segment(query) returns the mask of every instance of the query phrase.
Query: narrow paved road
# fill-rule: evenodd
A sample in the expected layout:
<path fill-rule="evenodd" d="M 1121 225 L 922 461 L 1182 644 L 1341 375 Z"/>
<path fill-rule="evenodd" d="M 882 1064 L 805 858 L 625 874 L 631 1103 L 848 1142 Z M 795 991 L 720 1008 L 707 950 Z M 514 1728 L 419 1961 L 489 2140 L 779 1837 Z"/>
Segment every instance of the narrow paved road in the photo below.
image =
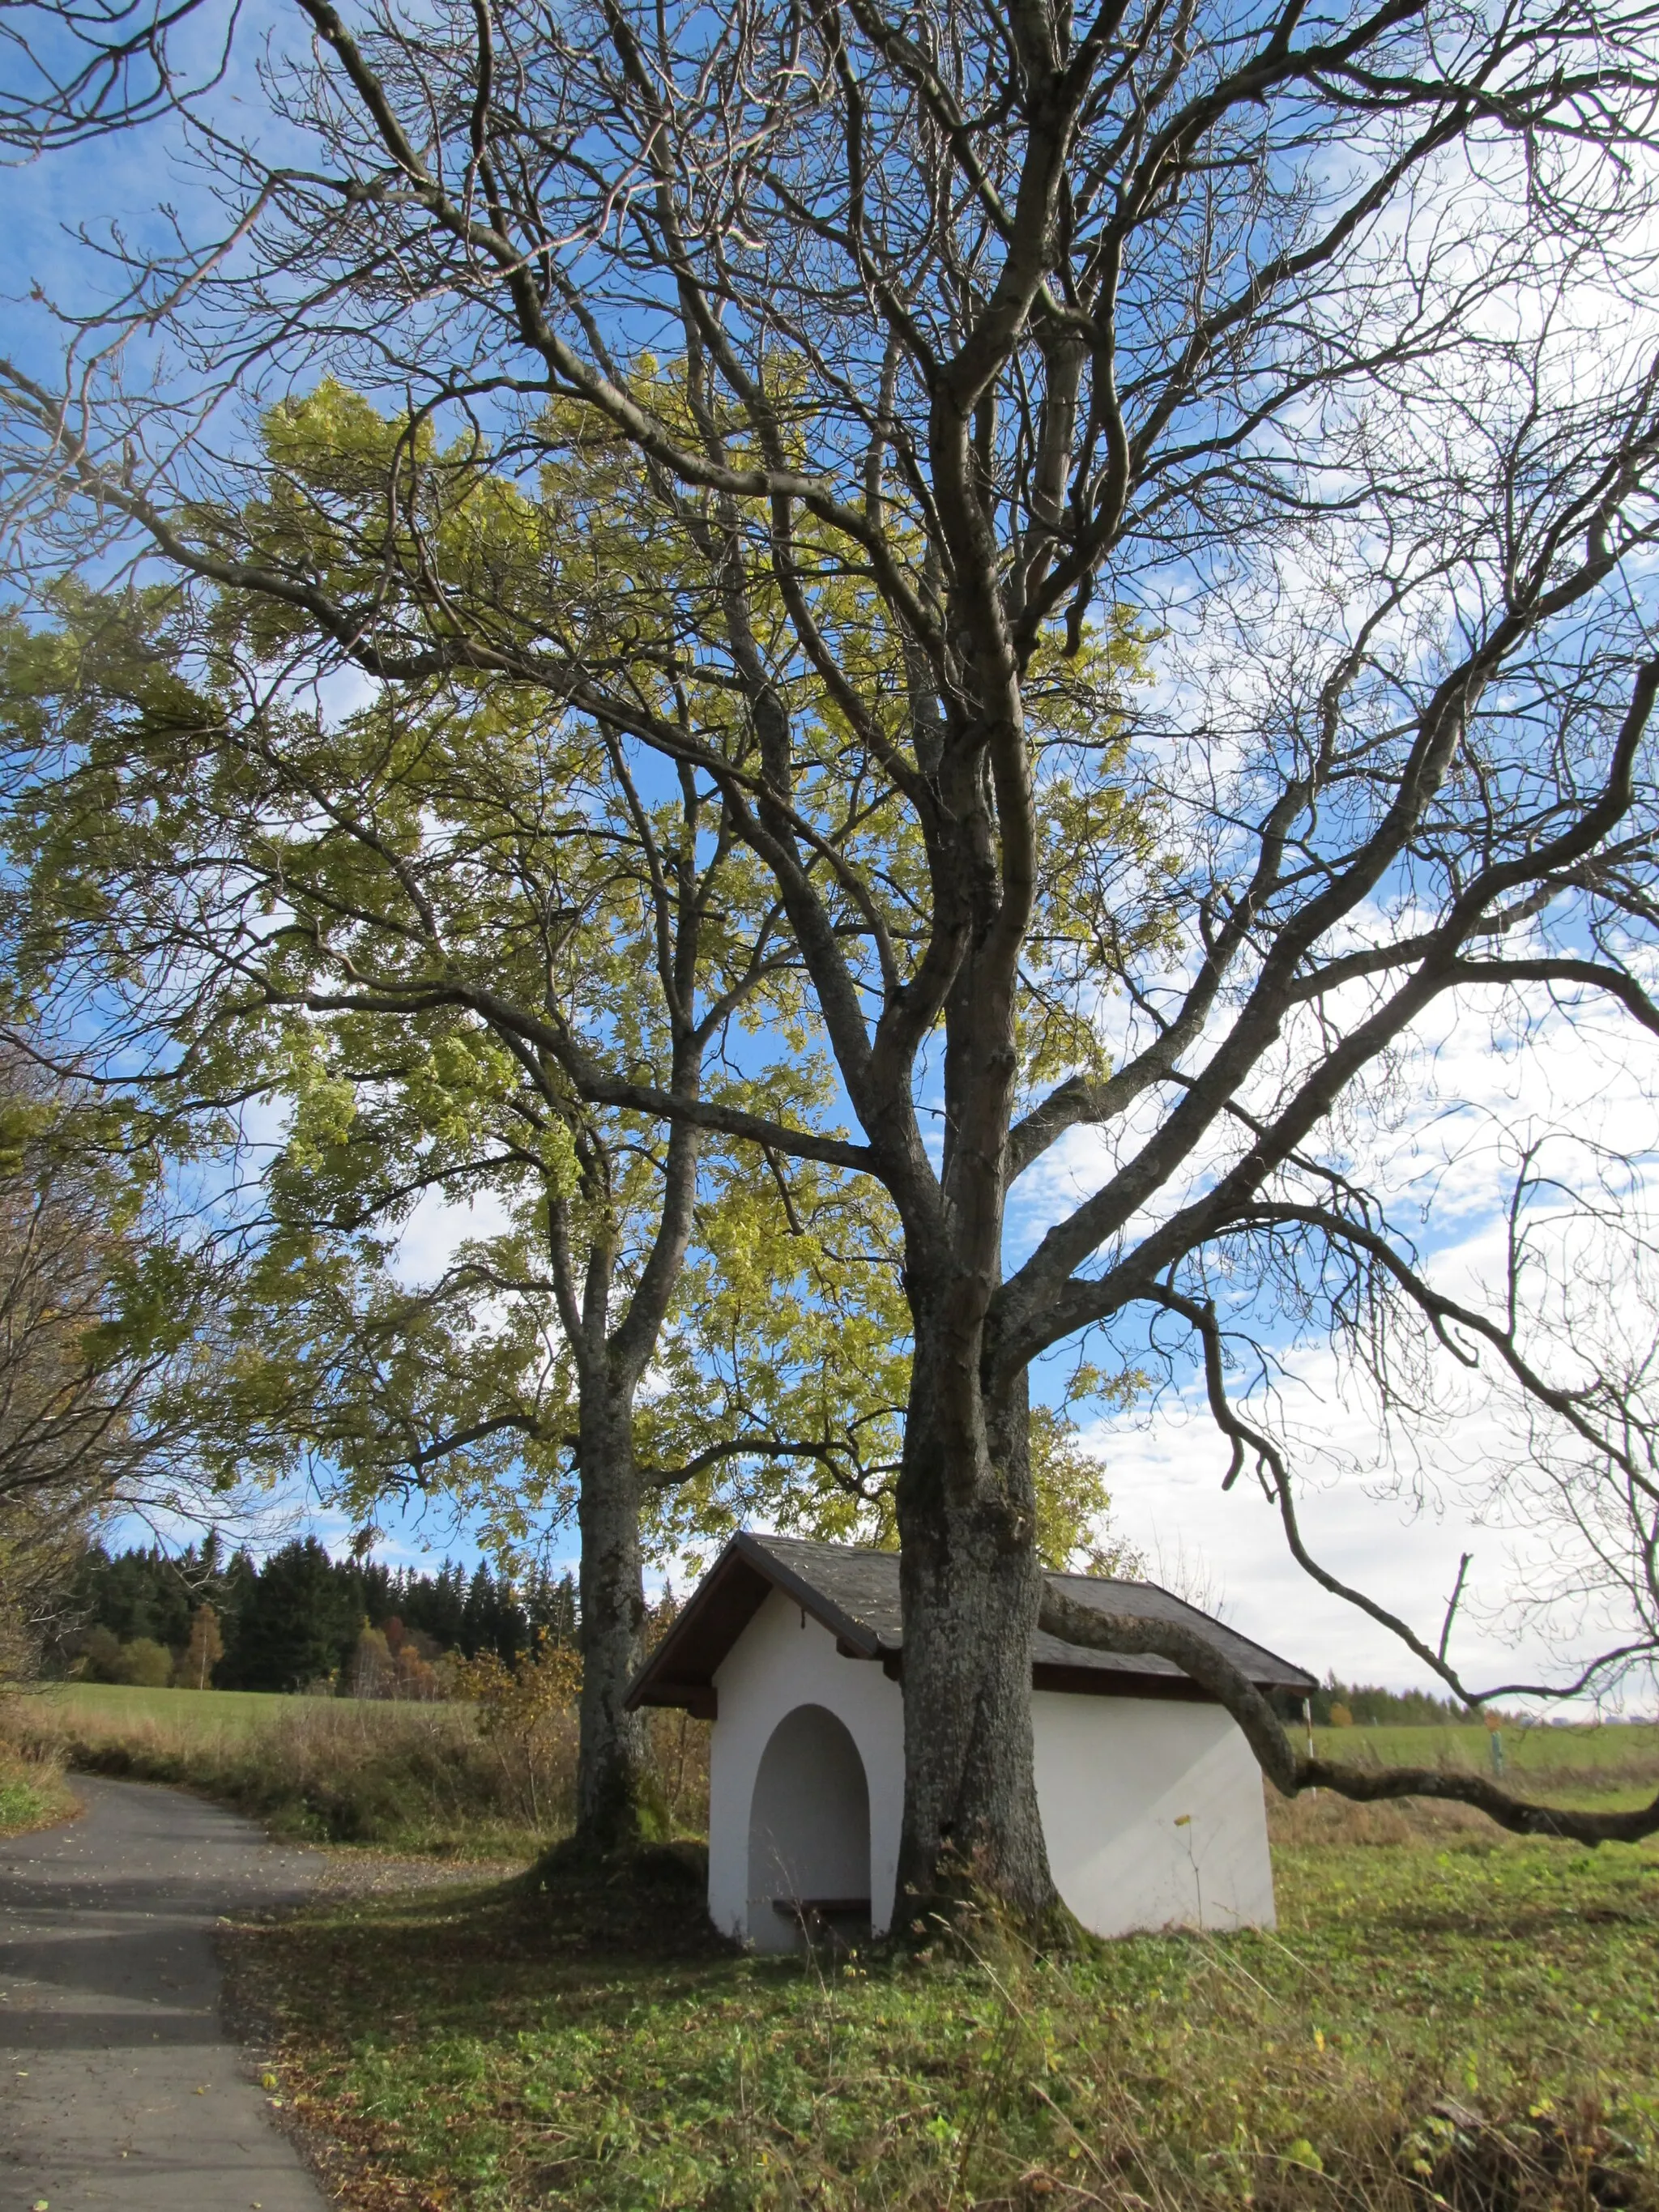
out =
<path fill-rule="evenodd" d="M 220 2020 L 221 1979 L 212 1938 L 220 1915 L 301 1896 L 317 1875 L 315 1855 L 271 1845 L 251 1823 L 170 1789 L 76 1777 L 73 1786 L 88 1809 L 75 1823 L 0 1844 L 0 2212 L 113 2207 L 138 2212 L 323 2212 L 326 2200 L 295 2150 L 277 2128 Z"/>

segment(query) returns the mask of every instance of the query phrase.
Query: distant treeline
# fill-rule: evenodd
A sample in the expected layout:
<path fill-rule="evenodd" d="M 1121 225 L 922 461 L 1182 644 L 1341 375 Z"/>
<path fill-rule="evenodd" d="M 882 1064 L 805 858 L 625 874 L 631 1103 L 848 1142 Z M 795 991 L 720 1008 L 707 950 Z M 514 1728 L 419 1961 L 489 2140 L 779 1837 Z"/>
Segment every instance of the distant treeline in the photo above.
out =
<path fill-rule="evenodd" d="M 468 1660 L 492 1653 L 510 1666 L 543 1636 L 557 1645 L 575 1646 L 579 1606 L 574 1578 L 538 1572 L 522 1581 L 448 1561 L 431 1574 L 370 1561 L 335 1560 L 315 1538 L 297 1539 L 258 1562 L 246 1551 L 227 1552 L 211 1537 L 177 1554 L 135 1547 L 113 1555 L 96 1545 L 83 1554 L 74 1588 L 74 1632 L 54 1655 L 59 1671 L 98 1671 L 118 1646 L 170 1654 L 184 1680 L 183 1662 L 200 1607 L 210 1606 L 222 1650 L 210 1668 L 216 1687 L 292 1691 L 331 1683 L 353 1688 L 363 1672 L 362 1632 L 392 1630 L 391 1644 L 428 1662 L 451 1653 Z M 1423 1692 L 1343 1684 L 1332 1673 L 1308 1701 L 1315 1725 L 1445 1725 L 1467 1722 L 1474 1716 L 1459 1702 Z M 1300 1717 L 1300 1700 L 1279 1699 L 1286 1720 Z"/>
<path fill-rule="evenodd" d="M 1396 1692 L 1376 1686 L 1344 1685 L 1332 1673 L 1310 1698 L 1311 1717 L 1316 1725 L 1446 1725 L 1464 1723 L 1478 1716 L 1456 1699 L 1438 1698 L 1425 1691 Z"/>
<path fill-rule="evenodd" d="M 348 1678 L 365 1624 L 380 1632 L 394 1623 L 428 1660 L 452 1651 L 469 1659 L 491 1652 L 509 1664 L 534 1644 L 539 1630 L 556 1644 L 575 1644 L 578 1601 L 573 1578 L 539 1572 L 521 1582 L 497 1575 L 482 1563 L 470 1572 L 453 1561 L 428 1574 L 368 1561 L 336 1561 L 315 1538 L 297 1539 L 258 1562 L 246 1551 L 227 1552 L 211 1537 L 179 1554 L 134 1548 L 113 1555 L 95 1546 L 82 1557 L 74 1588 L 76 1630 L 55 1655 L 61 1672 L 88 1666 L 114 1644 L 161 1646 L 178 1658 L 187 1648 L 201 1607 L 212 1607 L 223 1650 L 211 1668 L 217 1687 L 289 1691 Z"/>

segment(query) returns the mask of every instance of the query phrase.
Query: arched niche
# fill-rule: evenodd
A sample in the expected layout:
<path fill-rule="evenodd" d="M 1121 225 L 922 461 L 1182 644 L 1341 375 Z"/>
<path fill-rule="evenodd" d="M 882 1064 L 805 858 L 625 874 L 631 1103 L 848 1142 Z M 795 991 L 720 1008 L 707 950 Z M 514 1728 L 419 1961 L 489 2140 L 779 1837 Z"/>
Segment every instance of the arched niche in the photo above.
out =
<path fill-rule="evenodd" d="M 863 1760 L 845 1723 L 822 1705 L 803 1705 L 787 1714 L 770 1736 L 757 1771 L 750 1818 L 747 1928 L 756 1949 L 784 1952 L 799 1947 L 803 1938 L 801 1910 L 842 1933 L 867 1932 L 872 1878 L 868 1786 Z"/>

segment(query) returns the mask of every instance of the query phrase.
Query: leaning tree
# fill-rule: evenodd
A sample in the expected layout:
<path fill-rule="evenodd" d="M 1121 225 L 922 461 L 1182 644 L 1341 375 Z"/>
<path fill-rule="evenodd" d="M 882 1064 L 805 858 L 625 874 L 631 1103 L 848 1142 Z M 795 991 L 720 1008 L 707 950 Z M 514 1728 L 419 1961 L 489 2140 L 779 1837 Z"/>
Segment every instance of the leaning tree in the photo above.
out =
<path fill-rule="evenodd" d="M 112 239 L 116 305 L 83 308 L 64 380 L 7 368 L 10 483 L 42 555 L 112 525 L 188 580 L 277 610 L 314 659 L 396 688 L 448 676 L 536 687 L 660 773 L 705 775 L 776 891 L 856 1136 L 766 1118 L 729 1134 L 877 1179 L 900 1217 L 915 1353 L 900 1480 L 908 1778 L 900 1881 L 925 1901 L 951 1861 L 1030 1912 L 1053 1901 L 1031 1778 L 1028 1642 L 1038 1620 L 1127 1644 L 1145 1627 L 1073 1620 L 1046 1587 L 1033 1537 L 1028 1373 L 1091 1332 L 1182 1332 L 1232 1461 L 1260 1479 L 1303 1565 L 1371 1613 L 1462 1694 L 1454 1641 L 1338 1583 L 1304 1543 L 1284 1445 L 1234 1386 L 1239 1336 L 1328 1328 L 1388 1383 L 1434 1349 L 1503 1376 L 1599 1499 L 1624 1625 L 1578 1668 L 1581 1688 L 1654 1656 L 1654 1425 L 1641 1362 L 1588 1370 L 1544 1326 L 1525 1167 L 1511 1208 L 1513 1263 L 1486 1297 L 1449 1288 L 1367 1176 L 1351 1131 L 1438 1004 L 1505 1009 L 1519 1025 L 1617 1021 L 1645 1052 L 1655 823 L 1647 731 L 1659 670 L 1648 646 L 1659 362 L 1646 310 L 1656 19 L 1642 0 L 1524 0 L 1495 15 L 1445 1 L 1110 0 L 1081 17 L 1054 0 L 640 8 L 625 0 L 337 7 L 294 0 L 301 35 L 267 63 L 262 136 L 208 100 L 180 121 L 221 218 L 211 236 L 151 252 Z M 262 526 L 242 402 L 302 386 L 324 367 L 403 415 L 374 517 L 319 500 L 301 531 Z M 596 589 L 577 542 L 548 544 L 536 592 L 500 575 L 483 507 L 440 546 L 421 520 L 430 471 L 516 485 L 529 502 L 595 443 L 611 457 L 639 550 Z M 526 1030 L 592 1103 L 706 1127 L 712 1110 Z M 1115 699 L 1087 700 L 1109 635 L 1139 636 L 1152 667 L 1127 750 Z M 1243 1683 L 1173 1647 L 1234 1707 L 1283 1787 L 1312 1778 Z M 1659 1817 L 1546 1814 L 1490 1788 L 1500 1817 L 1607 1836 L 1659 1828 Z M 1024 1236 L 1020 1194 L 1061 1158 L 1079 1187 Z M 633 680 L 645 639 L 675 705 Z"/>

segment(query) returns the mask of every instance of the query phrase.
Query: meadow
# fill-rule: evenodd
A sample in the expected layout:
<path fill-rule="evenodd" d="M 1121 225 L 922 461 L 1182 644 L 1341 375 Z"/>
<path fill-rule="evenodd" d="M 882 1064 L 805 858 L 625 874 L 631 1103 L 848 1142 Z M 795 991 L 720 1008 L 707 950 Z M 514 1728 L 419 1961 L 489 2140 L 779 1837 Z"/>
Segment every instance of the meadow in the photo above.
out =
<path fill-rule="evenodd" d="M 137 1758 L 162 1758 L 187 1763 L 270 1732 L 287 1741 L 313 1723 L 335 1742 L 354 1728 L 369 1741 L 378 1729 L 388 1742 L 423 1731 L 441 1741 L 477 1735 L 477 1709 L 462 1705 L 415 1705 L 239 1691 L 151 1688 L 70 1681 L 46 1686 L 14 1702 L 40 1731 L 98 1757 L 125 1749 Z M 1516 1786 L 1549 1796 L 1587 1790 L 1596 1796 L 1659 1786 L 1659 1723 L 1506 1726 L 1501 1734 L 1507 1776 Z M 1320 1755 L 1363 1765 L 1403 1765 L 1491 1771 L 1489 1733 L 1480 1725 L 1322 1728 L 1313 1731 Z M 698 1826 L 695 1792 L 682 1808 L 678 1826 Z"/>
<path fill-rule="evenodd" d="M 1506 1779 L 1516 1789 L 1540 1789 L 1547 1796 L 1562 1790 L 1587 1789 L 1595 1792 L 1659 1786 L 1659 1723 L 1594 1723 L 1571 1725 L 1506 1724 L 1499 1732 Z M 1491 1773 L 1493 1755 L 1487 1729 L 1479 1724 L 1437 1727 L 1379 1726 L 1316 1729 L 1316 1748 L 1328 1759 L 1384 1765 L 1450 1766 Z"/>
<path fill-rule="evenodd" d="M 188 1786 L 261 1820 L 275 1835 L 308 1841 L 362 1844 L 454 1857 L 530 1856 L 568 1824 L 574 1786 L 574 1717 L 558 1714 L 524 1737 L 487 1734 L 475 1708 L 240 1692 L 67 1684 L 17 1699 L 0 1724 L 19 1752 L 76 1770 Z"/>
<path fill-rule="evenodd" d="M 235 1930 L 231 1954 L 241 1995 L 269 2023 L 272 2092 L 308 2134 L 343 2203 L 361 2212 L 645 2212 L 649 2206 L 713 2212 L 1656 2212 L 1659 2191 L 1659 1850 L 1509 1841 L 1476 1817 L 1321 1804 L 1277 1808 L 1278 1930 L 1146 1936 L 1038 1959 L 988 1921 L 916 1958 L 822 1954 L 798 1963 L 738 1956 L 707 1930 L 695 1853 L 659 1851 L 624 1882 L 551 1865 L 517 1883 L 471 1892 L 326 1899 L 286 1923 Z"/>
<path fill-rule="evenodd" d="M 139 1687 L 105 1683 L 63 1682 L 34 1692 L 32 1702 L 41 1713 L 55 1716 L 65 1729 L 86 1738 L 121 1738 L 146 1725 L 162 1727 L 193 1739 L 244 1735 L 293 1716 L 297 1710 L 332 1705 L 336 1700 L 260 1692 Z"/>

